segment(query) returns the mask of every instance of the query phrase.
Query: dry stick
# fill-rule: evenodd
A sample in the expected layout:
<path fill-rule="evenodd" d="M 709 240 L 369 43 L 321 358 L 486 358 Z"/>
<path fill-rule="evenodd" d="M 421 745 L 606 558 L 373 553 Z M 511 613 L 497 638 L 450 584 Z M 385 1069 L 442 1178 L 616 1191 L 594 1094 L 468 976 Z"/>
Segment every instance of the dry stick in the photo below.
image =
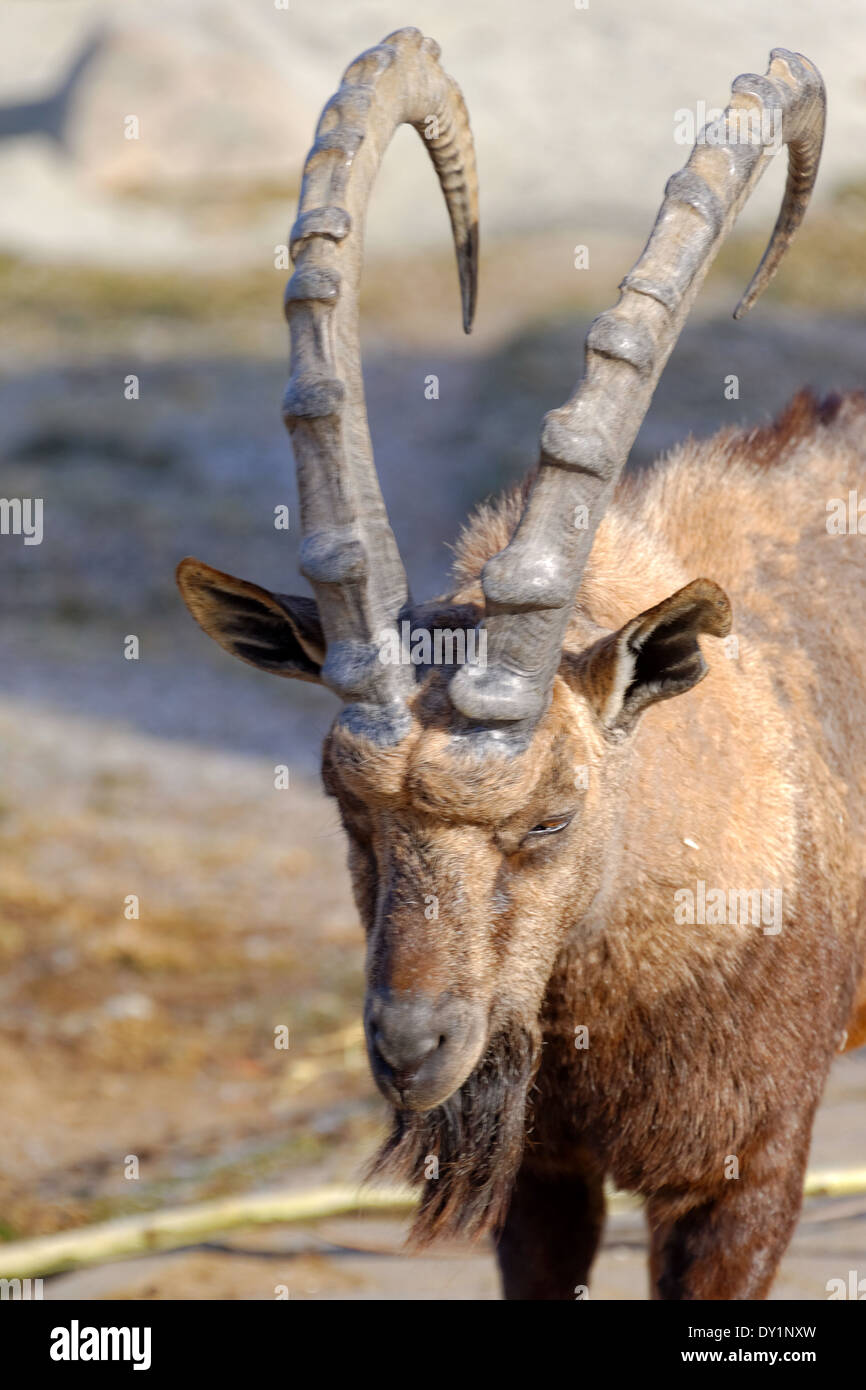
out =
<path fill-rule="evenodd" d="M 53 1273 L 122 1256 L 176 1248 L 208 1234 L 250 1224 L 269 1224 L 308 1221 L 360 1211 L 407 1211 L 413 1208 L 418 1198 L 406 1189 L 370 1189 L 361 1194 L 356 1187 L 338 1185 L 320 1188 L 247 1194 L 133 1216 L 27 1240 L 0 1245 L 0 1277 L 19 1278 Z"/>
<path fill-rule="evenodd" d="M 0 1244 L 0 1278 L 23 1278 L 47 1275 L 124 1256 L 178 1248 L 208 1234 L 253 1224 L 280 1224 L 310 1221 L 353 1213 L 412 1211 L 417 1201 L 416 1194 L 405 1188 L 368 1188 L 360 1192 L 356 1187 L 335 1185 L 320 1188 L 247 1194 L 129 1217 L 28 1240 Z M 866 1167 L 843 1170 L 818 1171 L 807 1176 L 805 1196 L 839 1196 L 866 1191 Z M 621 1192 L 609 1193 L 609 1208 L 623 1210 L 639 1205 L 639 1200 Z"/>

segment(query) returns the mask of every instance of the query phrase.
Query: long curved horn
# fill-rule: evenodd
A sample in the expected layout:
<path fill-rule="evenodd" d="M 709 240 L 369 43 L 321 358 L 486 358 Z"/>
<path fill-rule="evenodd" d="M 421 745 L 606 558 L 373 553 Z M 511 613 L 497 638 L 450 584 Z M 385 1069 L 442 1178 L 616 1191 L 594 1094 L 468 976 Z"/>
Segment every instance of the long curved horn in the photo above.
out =
<path fill-rule="evenodd" d="M 748 309 L 768 283 L 804 214 L 815 181 L 823 137 L 826 98 L 818 69 L 801 55 L 774 48 L 767 76 L 742 75 L 733 82 L 731 103 L 718 121 L 707 127 L 684 168 L 670 179 L 657 220 L 641 257 L 623 281 L 617 306 L 593 321 L 586 342 L 584 378 L 565 405 L 544 417 L 538 476 L 511 544 L 486 563 L 481 579 L 486 601 L 487 667 L 464 665 L 451 680 L 450 695 L 457 710 L 493 731 L 525 739 L 546 708 L 576 596 L 598 524 L 604 515 L 661 373 L 709 267 L 740 210 L 779 146 L 766 144 L 763 121 L 781 116 L 781 139 L 789 147 L 789 171 L 782 209 L 767 250 L 736 314 Z"/>
<path fill-rule="evenodd" d="M 367 421 L 360 358 L 358 306 L 365 215 L 371 187 L 386 148 L 400 123 L 412 124 L 425 141 L 447 203 L 457 254 L 465 331 L 470 331 L 476 294 L 478 229 L 477 184 L 473 143 L 462 93 L 439 65 L 439 46 L 412 27 L 395 32 L 356 59 L 345 72 L 340 88 L 324 108 L 305 167 L 297 217 L 289 242 L 295 270 L 286 289 L 285 308 L 291 331 L 291 374 L 282 409 L 296 456 L 302 524 L 301 569 L 314 589 L 327 643 L 322 679 L 348 704 L 341 717 L 377 741 L 388 743 L 403 737 L 409 722 L 405 701 L 412 684 L 411 667 L 381 664 L 379 654 L 383 631 L 393 626 L 408 597 L 406 577 L 379 488 Z"/>

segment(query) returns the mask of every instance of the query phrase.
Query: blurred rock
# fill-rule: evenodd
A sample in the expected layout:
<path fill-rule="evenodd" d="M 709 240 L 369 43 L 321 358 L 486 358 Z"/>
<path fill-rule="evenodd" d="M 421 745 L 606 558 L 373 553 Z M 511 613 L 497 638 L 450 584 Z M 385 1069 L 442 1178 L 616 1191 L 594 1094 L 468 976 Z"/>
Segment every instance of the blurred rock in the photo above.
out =
<path fill-rule="evenodd" d="M 265 265 L 287 235 L 303 159 L 321 107 L 356 54 L 410 20 L 440 41 L 445 64 L 465 89 L 478 147 L 485 235 L 496 238 L 554 225 L 572 228 L 575 243 L 584 241 L 590 229 L 645 228 L 667 178 L 689 152 L 674 140 L 677 110 L 724 106 L 732 78 L 742 70 L 765 70 L 769 48 L 781 44 L 806 52 L 822 68 L 830 94 L 830 121 L 819 195 L 863 172 L 866 131 L 866 8 L 852 0 L 816 7 L 811 0 L 729 0 L 722 6 L 663 0 L 648 8 L 617 0 L 579 10 L 562 0 L 510 4 L 479 0 L 471 7 L 420 0 L 408 12 L 402 0 L 323 0 L 277 9 L 271 0 L 129 0 L 106 11 L 92 0 L 32 0 L 0 9 L 0 173 L 6 194 L 0 213 L 0 245 L 31 256 L 144 265 L 220 266 Z M 373 251 L 438 243 L 446 231 L 431 172 L 411 132 L 400 132 L 381 177 L 369 226 Z M 780 183 L 774 175 L 743 214 L 746 221 L 770 223 Z M 138 116 L 140 139 L 124 139 L 124 118 Z M 99 47 L 75 78 L 76 64 L 95 38 Z"/>

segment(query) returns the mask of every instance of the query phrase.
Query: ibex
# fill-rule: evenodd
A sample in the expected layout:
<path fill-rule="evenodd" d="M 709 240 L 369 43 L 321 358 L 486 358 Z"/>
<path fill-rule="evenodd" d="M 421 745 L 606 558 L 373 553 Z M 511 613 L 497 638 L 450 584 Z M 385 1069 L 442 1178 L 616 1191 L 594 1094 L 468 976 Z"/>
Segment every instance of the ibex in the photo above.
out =
<path fill-rule="evenodd" d="M 866 1041 L 866 752 L 863 540 L 827 528 L 827 501 L 855 490 L 863 475 L 866 399 L 798 395 L 776 423 L 684 444 L 648 473 L 620 476 L 656 384 L 714 255 L 778 147 L 749 133 L 751 117 L 779 116 L 789 167 L 782 209 L 765 255 L 736 313 L 748 310 L 768 283 L 806 210 L 821 151 L 826 96 L 817 68 L 801 55 L 775 48 L 767 74 L 737 77 L 729 105 L 670 181 L 651 235 L 616 304 L 589 328 L 584 377 L 566 403 L 544 417 L 538 465 L 521 488 L 479 509 L 458 541 L 452 594 L 414 607 L 377 480 L 365 410 L 357 329 L 364 215 L 375 172 L 396 127 L 404 121 L 421 133 L 445 195 L 456 247 L 465 330 L 474 316 L 478 249 L 476 168 L 466 108 L 432 41 L 404 28 L 357 58 L 324 110 L 304 171 L 286 300 L 292 372 L 283 407 L 297 462 L 302 532 L 301 567 L 316 598 L 279 595 L 188 558 L 178 567 L 181 592 L 199 626 L 229 652 L 273 674 L 324 683 L 343 703 L 323 745 L 323 779 L 345 825 L 354 892 L 367 937 L 365 1028 L 372 1074 L 393 1109 L 393 1129 L 373 1167 L 421 1187 L 414 1239 L 492 1231 L 507 1299 L 568 1299 L 584 1291 L 603 1225 L 605 1180 L 643 1197 L 649 1221 L 652 1295 L 666 1299 L 764 1298 L 799 1215 L 813 1118 L 834 1053 Z M 407 615 L 414 630 L 483 633 L 487 661 L 419 664 L 386 656 Z"/>

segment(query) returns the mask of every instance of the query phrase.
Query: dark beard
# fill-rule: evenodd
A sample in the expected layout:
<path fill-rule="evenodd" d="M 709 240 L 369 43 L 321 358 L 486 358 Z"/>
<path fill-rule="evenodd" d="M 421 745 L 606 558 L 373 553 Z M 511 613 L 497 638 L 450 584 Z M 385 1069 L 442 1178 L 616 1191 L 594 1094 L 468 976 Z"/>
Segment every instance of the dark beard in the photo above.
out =
<path fill-rule="evenodd" d="M 493 1038 L 478 1066 L 459 1090 L 440 1106 L 428 1112 L 394 1111 L 392 1132 L 372 1162 L 365 1177 L 367 1181 L 385 1177 L 421 1187 L 420 1204 L 408 1239 L 415 1246 L 424 1246 L 436 1237 L 475 1237 L 501 1226 L 508 1209 L 512 1187 L 520 1164 L 528 1122 L 528 1093 L 540 1061 L 540 1039 L 517 1025 Z M 425 1164 L 432 1155 L 438 1160 L 438 1177 L 425 1179 Z"/>

